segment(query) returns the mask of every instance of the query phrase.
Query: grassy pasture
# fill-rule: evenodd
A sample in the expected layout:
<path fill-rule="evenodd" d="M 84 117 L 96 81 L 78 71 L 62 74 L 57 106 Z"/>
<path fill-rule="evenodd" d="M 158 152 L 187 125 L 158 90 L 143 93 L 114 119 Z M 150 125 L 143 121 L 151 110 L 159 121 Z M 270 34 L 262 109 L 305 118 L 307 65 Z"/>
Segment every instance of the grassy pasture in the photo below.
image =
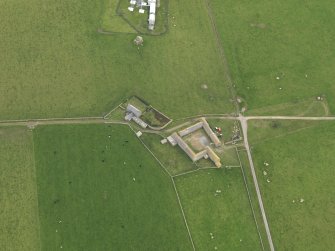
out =
<path fill-rule="evenodd" d="M 303 250 L 333 250 L 335 242 L 333 236 L 335 225 L 335 210 L 333 182 L 334 175 L 335 123 L 329 122 L 281 122 L 281 127 L 286 129 L 275 129 L 259 121 L 250 121 L 251 146 L 258 178 L 271 231 L 276 250 L 292 250 L 296 251 Z M 265 128 L 266 134 L 269 138 L 268 140 L 261 139 L 257 132 L 261 128 Z M 265 166 L 263 162 L 269 162 L 269 167 Z M 296 129 L 292 130 L 295 124 Z M 290 133 L 283 133 L 283 130 Z"/>
<path fill-rule="evenodd" d="M 64 249 L 73 250 L 191 250 L 191 246 L 173 187 L 169 177 L 139 142 L 132 131 L 126 126 L 91 125 L 87 126 L 57 126 L 39 127 L 34 132 L 34 139 L 36 154 L 37 176 L 40 220 L 41 224 L 41 244 L 43 250 L 57 250 L 62 245 Z"/>
<path fill-rule="evenodd" d="M 328 116 L 330 112 L 329 110 L 328 101 L 318 101 L 314 98 L 308 98 L 305 100 L 295 101 L 291 102 L 268 106 L 263 107 L 255 109 L 253 109 L 250 113 L 247 108 L 246 114 L 249 115 L 249 113 L 255 116 L 259 115 L 268 116 L 275 115 L 298 116 Z"/>
<path fill-rule="evenodd" d="M 168 170 L 171 175 L 176 175 L 188 171 L 194 170 L 198 168 L 198 166 L 190 160 L 188 156 L 177 146 L 173 147 L 168 143 L 163 145 L 159 142 L 165 137 L 159 135 L 146 133 L 142 135 L 142 139 L 144 143 L 148 146 L 151 151 L 155 154 Z M 208 160 L 207 164 L 210 164 Z"/>
<path fill-rule="evenodd" d="M 175 18 L 169 21 L 169 33 L 158 37 L 144 36 L 144 46 L 139 49 L 133 44 L 134 34 L 103 35 L 96 32 L 106 24 L 106 9 L 115 7 L 109 0 L 93 1 L 69 1 L 33 0 L 28 2 L 20 0 L 5 0 L 0 3 L 0 9 L 2 38 L 0 42 L 0 53 L 2 57 L 0 64 L 0 92 L 3 96 L 0 100 L 0 119 L 8 119 L 54 117 L 95 116 L 104 114 L 131 94 L 137 94 L 168 116 L 175 118 L 204 113 L 228 113 L 233 110 L 222 63 L 218 54 L 217 47 L 203 0 L 193 1 L 191 6 L 187 1 L 170 0 L 169 5 L 169 14 Z M 204 83 L 208 86 L 207 90 L 200 88 Z"/>
<path fill-rule="evenodd" d="M 37 195 L 35 173 L 33 146 L 33 140 L 32 133 L 25 128 L 17 127 L 8 128 L 6 127 L 0 127 L 0 206 L 0 240 L 1 250 L 20 250 L 24 251 L 39 250 L 40 246 L 39 237 L 39 225 Z"/>
<path fill-rule="evenodd" d="M 211 250 L 261 250 L 260 244 L 244 185 L 242 178 L 241 171 L 238 167 L 230 170 L 219 169 L 203 170 L 193 173 L 176 177 L 176 184 L 179 192 L 195 245 L 196 250 L 206 251 Z M 217 194 L 217 190 L 222 191 Z"/>
<path fill-rule="evenodd" d="M 232 76 L 235 83 L 238 94 L 246 99 L 251 115 L 256 108 L 258 114 L 260 108 L 287 103 L 295 104 L 298 110 L 302 110 L 300 101 L 323 94 L 325 95 L 330 107 L 330 111 L 333 115 L 335 111 L 335 87 L 334 82 L 335 74 L 333 70 L 335 66 L 335 60 L 333 47 L 334 33 L 335 2 L 331 0 L 313 1 L 294 0 L 290 1 L 266 1 L 262 0 L 250 1 L 229 1 L 212 0 L 211 4 L 227 58 Z M 275 111 L 279 114 L 292 113 L 292 109 Z"/>
<path fill-rule="evenodd" d="M 101 28 L 103 31 L 121 33 L 132 33 L 136 34 L 136 32 L 117 12 L 117 10 L 119 2 L 118 0 L 106 0 L 101 23 Z"/>
<path fill-rule="evenodd" d="M 249 129 L 253 132 L 247 137 L 252 143 L 254 145 L 275 139 L 281 137 L 289 136 L 294 133 L 308 129 L 314 127 L 318 125 L 317 123 L 312 123 L 309 121 L 304 121 L 282 120 L 263 120 L 253 121 L 251 120 L 248 124 Z"/>

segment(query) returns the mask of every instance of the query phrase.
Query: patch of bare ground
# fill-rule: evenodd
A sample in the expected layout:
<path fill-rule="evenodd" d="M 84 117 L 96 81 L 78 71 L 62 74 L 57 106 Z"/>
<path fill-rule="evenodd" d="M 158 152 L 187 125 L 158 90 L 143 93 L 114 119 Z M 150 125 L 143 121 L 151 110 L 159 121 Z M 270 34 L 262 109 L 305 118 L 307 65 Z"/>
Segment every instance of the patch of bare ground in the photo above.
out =
<path fill-rule="evenodd" d="M 253 27 L 261 29 L 266 29 L 267 27 L 267 25 L 263 23 L 251 23 L 250 26 Z"/>

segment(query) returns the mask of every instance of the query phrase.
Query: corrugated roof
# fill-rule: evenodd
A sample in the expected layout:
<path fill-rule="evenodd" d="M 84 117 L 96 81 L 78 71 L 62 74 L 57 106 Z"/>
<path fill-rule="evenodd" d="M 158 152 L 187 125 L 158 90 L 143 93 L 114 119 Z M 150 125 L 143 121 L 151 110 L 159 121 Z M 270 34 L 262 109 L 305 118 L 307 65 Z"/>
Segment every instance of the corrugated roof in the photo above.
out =
<path fill-rule="evenodd" d="M 130 104 L 128 104 L 127 109 L 127 111 L 133 113 L 136 117 L 140 117 L 142 114 L 142 113 L 139 109 L 134 106 Z"/>

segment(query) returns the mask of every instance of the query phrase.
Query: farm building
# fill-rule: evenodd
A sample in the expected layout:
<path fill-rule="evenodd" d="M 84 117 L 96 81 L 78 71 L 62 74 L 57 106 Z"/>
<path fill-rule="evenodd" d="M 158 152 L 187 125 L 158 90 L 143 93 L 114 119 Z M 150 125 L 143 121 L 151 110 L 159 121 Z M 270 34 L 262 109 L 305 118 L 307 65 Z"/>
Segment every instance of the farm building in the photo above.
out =
<path fill-rule="evenodd" d="M 169 143 L 173 146 L 177 145 L 177 143 L 172 136 L 168 136 L 167 139 Z"/>
<path fill-rule="evenodd" d="M 146 128 L 148 126 L 147 123 L 146 123 L 142 120 L 139 118 L 134 116 L 133 118 L 132 116 L 132 120 L 143 128 Z"/>
<path fill-rule="evenodd" d="M 126 109 L 127 113 L 133 113 L 136 117 L 140 117 L 142 114 L 142 113 L 139 109 L 134 106 L 130 104 L 129 103 Z"/>
<path fill-rule="evenodd" d="M 201 120 L 203 123 L 203 128 L 212 141 L 216 147 L 217 147 L 221 146 L 221 142 L 220 140 L 214 132 L 213 132 L 205 118 L 201 118 Z"/>
<path fill-rule="evenodd" d="M 202 128 L 204 129 L 206 133 L 214 144 L 217 147 L 221 146 L 221 142 L 220 140 L 214 132 L 213 132 L 205 118 L 201 118 L 201 121 L 189 127 L 178 132 L 181 137 L 183 137 L 194 132 L 199 129 Z"/>
<path fill-rule="evenodd" d="M 203 126 L 203 122 L 199 122 L 178 132 L 178 134 L 182 137 L 186 136 L 187 135 L 196 131 L 197 130 L 202 128 Z"/>
<path fill-rule="evenodd" d="M 188 145 L 177 133 L 174 133 L 170 136 L 176 141 L 178 145 L 191 159 L 194 162 L 199 160 L 205 156 L 207 152 L 208 151 L 204 150 L 198 153 L 195 153 Z"/>
<path fill-rule="evenodd" d="M 155 25 L 155 21 L 156 17 L 155 18 L 156 12 L 156 0 L 150 0 L 148 1 L 149 7 L 149 15 L 148 24 L 149 22 L 148 28 L 149 30 L 153 30 Z"/>
<path fill-rule="evenodd" d="M 208 146 L 205 147 L 205 149 L 197 153 L 194 152 L 191 148 L 182 138 L 182 137 L 192 133 L 202 128 L 204 128 L 204 129 L 206 133 L 210 138 L 216 146 L 220 146 L 221 144 L 220 140 L 217 137 L 213 131 L 212 131 L 207 122 L 203 117 L 201 121 L 187 128 L 182 130 L 177 133 L 175 132 L 166 139 L 170 142 L 170 144 L 174 146 L 178 144 L 178 145 L 189 157 L 193 162 L 197 161 L 203 158 L 208 159 L 206 158 L 210 158 L 218 168 L 222 166 L 221 165 L 220 159 L 214 151 Z"/>
<path fill-rule="evenodd" d="M 221 167 L 221 162 L 220 162 L 221 160 L 220 159 L 215 153 L 208 145 L 206 148 L 206 151 L 209 157 L 215 164 L 218 168 Z"/>
<path fill-rule="evenodd" d="M 124 119 L 127 121 L 131 121 L 132 120 L 136 123 L 143 128 L 147 128 L 148 124 L 143 121 L 140 117 L 142 114 L 142 113 L 139 109 L 134 106 L 130 104 L 129 103 L 126 109 L 126 114 Z"/>

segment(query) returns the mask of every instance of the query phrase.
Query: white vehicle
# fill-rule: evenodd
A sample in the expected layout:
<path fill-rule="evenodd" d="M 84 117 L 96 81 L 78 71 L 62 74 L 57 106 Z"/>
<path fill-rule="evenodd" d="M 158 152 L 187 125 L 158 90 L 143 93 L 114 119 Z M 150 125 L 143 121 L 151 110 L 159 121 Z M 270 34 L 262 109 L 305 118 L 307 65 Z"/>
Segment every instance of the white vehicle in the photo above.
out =
<path fill-rule="evenodd" d="M 150 0 L 148 1 L 149 7 L 149 17 L 148 21 L 149 23 L 149 27 L 148 25 L 149 30 L 153 30 L 154 28 L 155 22 L 156 6 L 156 0 Z"/>

